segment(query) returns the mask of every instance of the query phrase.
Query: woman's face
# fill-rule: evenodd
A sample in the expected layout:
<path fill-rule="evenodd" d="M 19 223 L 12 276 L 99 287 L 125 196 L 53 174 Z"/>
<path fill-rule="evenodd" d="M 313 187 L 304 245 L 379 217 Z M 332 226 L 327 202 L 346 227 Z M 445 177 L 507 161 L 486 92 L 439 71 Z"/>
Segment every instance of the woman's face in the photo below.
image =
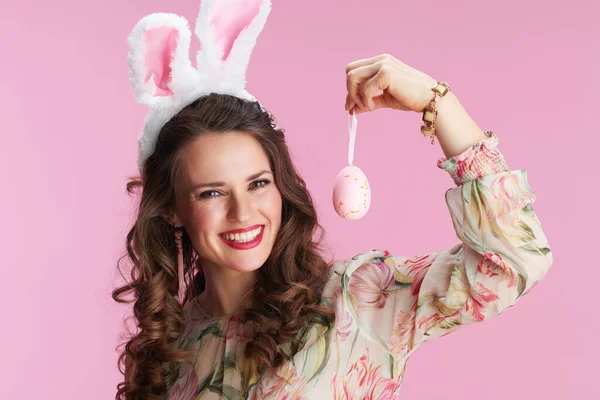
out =
<path fill-rule="evenodd" d="M 206 134 L 199 137 L 182 151 L 180 161 L 181 167 L 176 190 L 177 203 L 175 224 L 184 226 L 204 266 L 209 263 L 217 267 L 242 272 L 254 271 L 261 267 L 271 252 L 281 224 L 282 206 L 281 194 L 275 184 L 269 161 L 259 142 L 247 132 L 231 132 L 226 134 Z"/>

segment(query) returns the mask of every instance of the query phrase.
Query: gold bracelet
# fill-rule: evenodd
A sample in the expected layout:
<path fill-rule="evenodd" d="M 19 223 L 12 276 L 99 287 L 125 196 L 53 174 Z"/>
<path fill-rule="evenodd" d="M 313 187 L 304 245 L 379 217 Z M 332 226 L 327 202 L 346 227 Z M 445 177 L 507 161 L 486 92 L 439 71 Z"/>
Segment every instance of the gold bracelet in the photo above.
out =
<path fill-rule="evenodd" d="M 427 137 L 431 137 L 431 144 L 433 145 L 435 142 L 435 123 L 437 116 L 436 104 L 436 100 L 438 96 L 443 97 L 451 90 L 446 82 L 438 82 L 433 85 L 431 89 L 435 94 L 431 102 L 427 105 L 423 111 L 423 115 L 422 119 L 424 123 L 421 127 L 421 133 Z"/>

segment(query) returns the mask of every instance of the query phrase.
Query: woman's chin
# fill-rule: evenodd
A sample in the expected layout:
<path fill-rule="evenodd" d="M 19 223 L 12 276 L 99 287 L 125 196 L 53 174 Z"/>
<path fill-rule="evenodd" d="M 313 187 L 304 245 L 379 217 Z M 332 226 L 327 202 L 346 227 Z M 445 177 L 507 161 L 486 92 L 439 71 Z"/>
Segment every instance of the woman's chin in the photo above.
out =
<path fill-rule="evenodd" d="M 266 261 L 268 257 L 268 254 L 236 254 L 229 257 L 227 257 L 226 263 L 227 267 L 236 271 L 243 272 L 250 272 L 258 270 Z"/>

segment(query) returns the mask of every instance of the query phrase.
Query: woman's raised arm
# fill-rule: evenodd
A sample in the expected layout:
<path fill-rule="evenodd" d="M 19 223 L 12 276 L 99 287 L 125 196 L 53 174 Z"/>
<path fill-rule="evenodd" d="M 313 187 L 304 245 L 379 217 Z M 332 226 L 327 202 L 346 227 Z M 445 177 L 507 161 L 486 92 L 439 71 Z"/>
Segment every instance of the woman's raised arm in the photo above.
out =
<path fill-rule="evenodd" d="M 358 255 L 340 265 L 342 303 L 358 324 L 361 331 L 386 348 L 396 358 L 406 356 L 427 340 L 444 335 L 462 326 L 489 318 L 500 313 L 512 305 L 542 279 L 552 264 L 553 256 L 541 225 L 531 205 L 536 197 L 527 180 L 527 173 L 524 169 L 510 170 L 498 148 L 498 138 L 494 133 L 481 131 L 454 97 L 446 96 L 440 104 L 437 136 L 446 156 L 438 161 L 437 166 L 450 174 L 456 186 L 446 191 L 445 198 L 459 243 L 444 250 L 415 256 L 394 256 L 385 251 L 376 250 Z M 431 83 L 425 74 L 389 61 L 388 55 L 380 59 L 364 60 L 349 64 L 349 78 L 346 110 L 362 112 L 382 107 L 419 111 L 431 100 Z M 374 96 L 376 89 L 384 90 L 382 94 Z M 367 77 L 367 68 L 374 74 Z"/>

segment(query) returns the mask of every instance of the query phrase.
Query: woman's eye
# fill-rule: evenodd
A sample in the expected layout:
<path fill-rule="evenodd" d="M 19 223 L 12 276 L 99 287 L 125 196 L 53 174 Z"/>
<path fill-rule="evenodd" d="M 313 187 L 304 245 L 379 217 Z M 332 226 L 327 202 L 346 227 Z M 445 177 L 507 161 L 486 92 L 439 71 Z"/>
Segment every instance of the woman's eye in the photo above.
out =
<path fill-rule="evenodd" d="M 199 197 L 204 199 L 208 198 L 217 197 L 219 194 L 219 192 L 214 190 L 210 190 L 202 193 L 201 193 Z"/>
<path fill-rule="evenodd" d="M 204 199 L 208 199 L 215 198 L 221 196 L 221 195 L 218 191 L 214 190 L 209 190 L 204 192 L 199 195 L 199 198 Z M 262 179 L 264 180 L 260 180 L 252 182 L 251 187 L 252 191 L 254 189 L 264 188 L 272 182 L 266 179 Z"/>
<path fill-rule="evenodd" d="M 269 180 L 265 179 L 261 180 L 259 180 L 252 183 L 254 184 L 256 188 L 261 188 L 266 186 L 271 183 Z"/>

